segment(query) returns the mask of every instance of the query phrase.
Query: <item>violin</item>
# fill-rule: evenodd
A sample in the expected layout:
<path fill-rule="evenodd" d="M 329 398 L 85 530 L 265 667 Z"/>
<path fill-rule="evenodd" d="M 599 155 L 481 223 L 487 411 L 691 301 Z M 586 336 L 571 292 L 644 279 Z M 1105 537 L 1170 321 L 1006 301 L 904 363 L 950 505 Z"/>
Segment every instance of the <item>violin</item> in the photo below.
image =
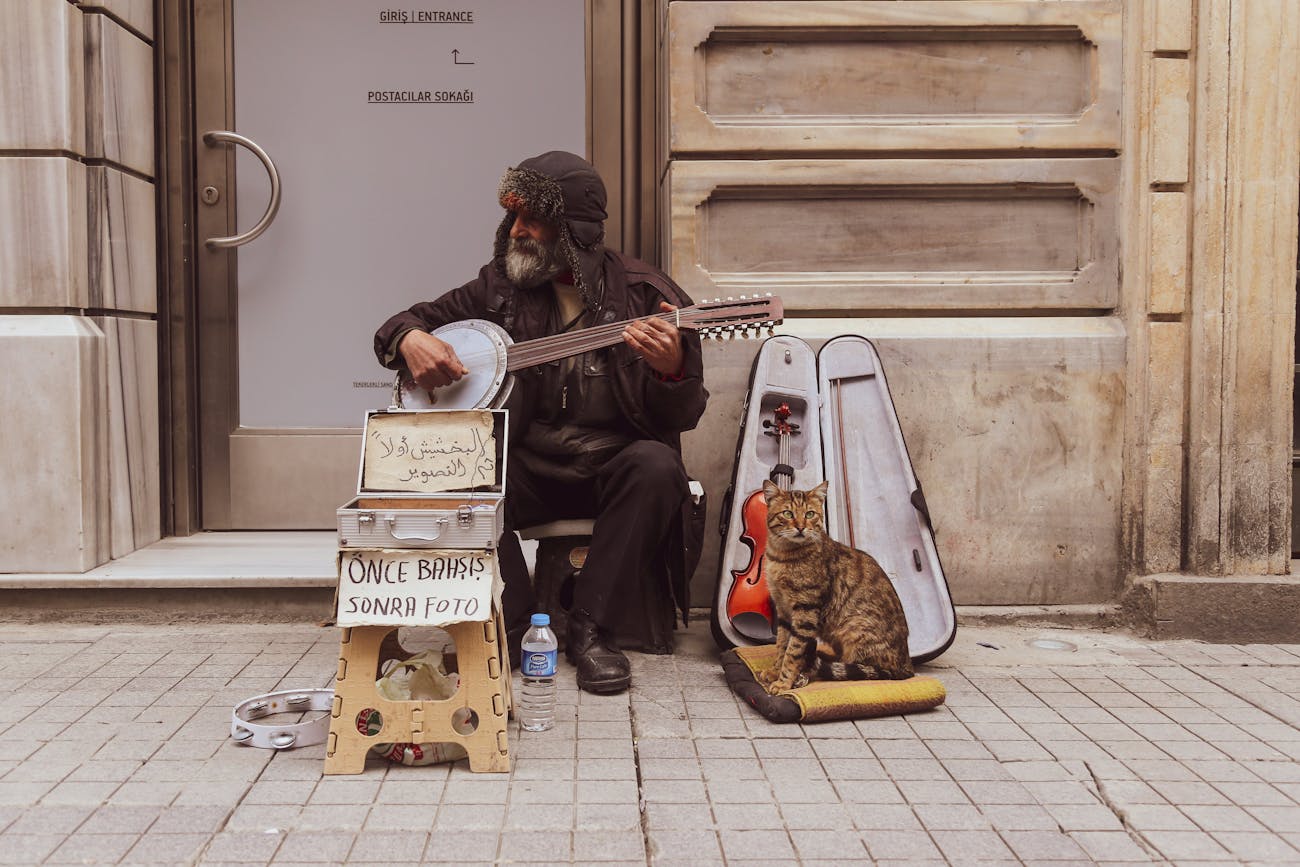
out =
<path fill-rule="evenodd" d="M 748 637 L 760 641 L 771 641 L 775 635 L 775 614 L 764 571 L 764 556 L 767 538 L 767 506 L 764 491 L 760 488 L 746 497 L 743 508 L 741 541 L 747 544 L 751 553 L 748 565 L 742 570 L 731 572 L 733 579 L 726 603 L 727 614 L 734 628 Z M 789 438 L 799 432 L 799 425 L 789 423 L 791 412 L 788 404 L 783 403 L 775 408 L 772 419 L 763 421 L 764 435 L 776 437 L 778 441 L 778 461 L 768 477 L 780 487 L 788 489 L 793 481 L 793 469 L 790 465 Z"/>

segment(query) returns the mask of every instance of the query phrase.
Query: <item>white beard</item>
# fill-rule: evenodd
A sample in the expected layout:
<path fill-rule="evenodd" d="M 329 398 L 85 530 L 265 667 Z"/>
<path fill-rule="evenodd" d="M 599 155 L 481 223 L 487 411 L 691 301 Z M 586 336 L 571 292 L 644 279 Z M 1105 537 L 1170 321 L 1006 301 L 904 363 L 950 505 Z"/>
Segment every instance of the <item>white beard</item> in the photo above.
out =
<path fill-rule="evenodd" d="M 557 251 L 557 243 L 548 245 L 536 240 L 511 238 L 508 242 L 505 258 L 506 273 L 509 280 L 521 288 L 533 288 L 549 281 L 563 270 Z"/>

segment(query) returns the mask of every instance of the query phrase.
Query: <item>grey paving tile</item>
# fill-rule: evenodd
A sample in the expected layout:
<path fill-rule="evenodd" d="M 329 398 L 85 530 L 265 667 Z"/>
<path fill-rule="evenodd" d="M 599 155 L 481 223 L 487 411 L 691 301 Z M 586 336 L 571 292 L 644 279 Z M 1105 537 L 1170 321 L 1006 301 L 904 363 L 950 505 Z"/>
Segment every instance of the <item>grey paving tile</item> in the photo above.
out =
<path fill-rule="evenodd" d="M 794 858 L 794 851 L 789 834 L 783 830 L 741 830 L 721 829 L 717 832 L 721 842 L 723 854 L 729 863 L 735 860 L 771 860 L 788 861 Z"/>
<path fill-rule="evenodd" d="M 993 754 L 982 744 L 974 740 L 933 739 L 926 741 L 927 746 L 935 757 L 941 760 L 955 759 L 994 760 Z"/>
<path fill-rule="evenodd" d="M 1057 781 L 1059 782 L 1041 783 L 1027 782 L 1022 784 L 1039 803 L 1046 804 L 1068 804 L 1087 805 L 1097 803 L 1097 798 L 1090 786 L 1080 781 Z"/>
<path fill-rule="evenodd" d="M 509 800 L 513 803 L 576 803 L 578 786 L 584 786 L 589 783 L 602 781 L 580 781 L 576 783 L 565 783 L 561 785 L 552 785 L 544 781 L 516 781 L 509 786 Z"/>
<path fill-rule="evenodd" d="M 76 830 L 93 812 L 93 807 L 67 805 L 69 806 L 34 806 L 21 814 L 6 828 L 5 835 L 69 834 Z"/>
<path fill-rule="evenodd" d="M 921 831 L 922 826 L 912 807 L 904 805 L 884 804 L 855 804 L 846 806 L 854 828 L 863 831 Z"/>
<path fill-rule="evenodd" d="M 688 758 L 643 758 L 639 765 L 642 780 L 698 780 L 702 777 L 700 762 L 696 757 L 692 756 Z"/>
<path fill-rule="evenodd" d="M 41 803 L 48 805 L 75 805 L 98 806 L 107 800 L 121 784 L 114 782 L 70 782 L 66 781 L 56 785 L 41 797 Z"/>
<path fill-rule="evenodd" d="M 1023 785 L 1015 781 L 991 780 L 972 780 L 959 783 L 960 787 L 971 801 L 977 804 L 1033 804 L 1038 802 L 1034 795 Z"/>
<path fill-rule="evenodd" d="M 134 846 L 139 837 L 134 834 L 77 834 L 67 838 L 45 861 L 49 864 L 116 864 Z"/>
<path fill-rule="evenodd" d="M 833 781 L 840 780 L 886 780 L 890 778 L 879 761 L 873 758 L 869 759 L 854 759 L 837 758 L 822 760 L 822 766 L 828 778 Z"/>
<path fill-rule="evenodd" d="M 1279 833 L 1293 832 L 1300 827 L 1300 806 L 1287 806 L 1283 807 L 1265 806 L 1252 806 L 1246 808 L 1248 812 L 1263 824 L 1271 831 Z"/>
<path fill-rule="evenodd" d="M 1143 833 L 1143 838 L 1166 858 L 1177 860 L 1197 860 L 1201 861 L 1220 860 L 1229 861 L 1233 860 L 1229 852 L 1207 833 L 1202 831 L 1148 831 Z"/>
<path fill-rule="evenodd" d="M 932 780 L 896 780 L 895 783 L 907 802 L 913 804 L 965 804 L 970 802 L 969 798 L 956 783 L 950 781 Z"/>
<path fill-rule="evenodd" d="M 284 838 L 284 832 L 224 831 L 212 837 L 203 853 L 203 863 L 265 864 L 270 861 Z"/>
<path fill-rule="evenodd" d="M 1154 780 L 1149 784 L 1171 803 L 1183 805 L 1225 805 L 1231 803 L 1223 793 L 1207 783 L 1196 781 L 1170 781 Z"/>
<path fill-rule="evenodd" d="M 931 835 L 934 842 L 949 861 L 961 864 L 977 861 L 1006 860 L 1014 861 L 1015 857 L 997 833 L 990 830 L 932 830 Z"/>
<path fill-rule="evenodd" d="M 342 805 L 370 804 L 375 801 L 382 781 L 377 779 L 343 779 L 326 777 L 317 783 L 310 796 L 308 803 Z M 500 790 L 504 795 L 504 785 Z"/>
<path fill-rule="evenodd" d="M 976 807 L 972 805 L 951 804 L 939 805 L 914 805 L 913 810 L 924 827 L 929 830 L 987 830 L 991 828 L 990 820 Z"/>
<path fill-rule="evenodd" d="M 441 780 L 407 780 L 386 778 L 379 785 L 374 798 L 375 804 L 396 805 L 412 805 L 437 804 L 441 799 L 445 783 Z"/>
<path fill-rule="evenodd" d="M 703 758 L 698 760 L 699 769 L 706 780 L 718 779 L 725 780 L 767 780 L 766 768 L 773 759 L 763 763 L 751 758 Z M 804 762 L 805 768 L 811 767 L 816 774 L 823 774 L 821 768 L 812 763 Z"/>
<path fill-rule="evenodd" d="M 116 805 L 109 804 L 97 808 L 79 828 L 79 832 L 89 835 L 129 835 L 143 835 L 162 813 L 161 807 Z"/>
<path fill-rule="evenodd" d="M 362 862 L 368 859 L 388 863 L 409 863 L 422 861 L 430 834 L 422 829 L 412 829 L 404 831 L 389 830 L 383 831 L 365 831 L 356 835 L 346 860 L 350 863 Z"/>
<path fill-rule="evenodd" d="M 799 830 L 840 830 L 854 827 L 850 813 L 843 804 L 778 804 L 785 826 L 792 831 Z"/>
<path fill-rule="evenodd" d="M 1228 797 L 1231 802 L 1240 806 L 1295 806 L 1294 798 L 1288 795 L 1284 789 L 1269 783 L 1258 781 L 1256 782 L 1214 782 L 1213 786 Z M 1295 785 L 1297 784 L 1281 784 L 1281 786 Z"/>
<path fill-rule="evenodd" d="M 371 808 L 369 804 L 349 805 L 309 804 L 300 809 L 294 823 L 295 828 L 301 830 L 324 830 L 339 831 L 343 830 L 354 832 L 361 828 Z"/>
<path fill-rule="evenodd" d="M 285 837 L 273 858 L 273 863 L 341 862 L 346 859 L 356 837 L 355 833 L 344 831 L 290 831 Z"/>
<path fill-rule="evenodd" d="M 438 808 L 435 804 L 375 804 L 363 820 L 362 828 L 366 831 L 376 831 L 426 829 L 433 828 Z"/>
<path fill-rule="evenodd" d="M 630 803 L 621 804 L 579 804 L 574 807 L 574 827 L 580 831 L 610 830 L 641 830 L 641 814 L 636 804 Z M 696 824 L 701 823 L 698 809 L 695 813 Z M 705 821 L 706 825 L 708 821 L 707 815 Z"/>
<path fill-rule="evenodd" d="M 993 828 L 1002 831 L 1028 831 L 1059 830 L 1058 822 L 1042 806 L 1012 805 L 980 805 L 979 810 L 986 817 Z"/>
<path fill-rule="evenodd" d="M 242 805 L 234 809 L 223 830 L 263 832 L 285 830 L 295 827 L 302 808 L 297 805 Z"/>
<path fill-rule="evenodd" d="M 914 862 L 920 859 L 930 859 L 941 860 L 943 857 L 927 832 L 918 830 L 863 830 L 862 838 L 870 855 L 877 861 L 890 860 L 898 860 Z"/>
<path fill-rule="evenodd" d="M 776 803 L 752 804 L 714 804 L 712 808 L 715 826 L 721 830 L 779 830 L 785 828 L 785 821 Z"/>
<path fill-rule="evenodd" d="M 576 863 L 633 862 L 645 864 L 645 841 L 639 829 L 627 830 L 580 830 L 573 834 L 573 858 Z"/>
<path fill-rule="evenodd" d="M 839 799 L 836 789 L 827 780 L 805 779 L 793 779 L 778 777 L 770 780 L 772 790 L 778 803 L 837 803 Z"/>
<path fill-rule="evenodd" d="M 435 826 L 435 830 L 442 832 L 454 831 L 458 829 L 479 830 L 499 830 L 504 822 L 506 808 L 504 804 L 484 804 L 480 805 L 460 804 L 443 804 L 438 810 Z"/>
<path fill-rule="evenodd" d="M 692 758 L 696 757 L 695 746 L 689 738 L 647 737 L 639 737 L 637 745 L 637 753 L 642 759 L 663 758 Z M 748 741 L 741 741 L 749 750 L 748 755 L 754 755 Z"/>
<path fill-rule="evenodd" d="M 751 759 L 757 755 L 754 749 L 753 742 L 747 739 L 732 738 L 730 739 L 710 739 L 696 742 L 694 749 L 700 758 L 729 759 Z"/>
<path fill-rule="evenodd" d="M 687 804 L 648 803 L 644 805 L 645 827 L 668 830 L 678 830 L 686 828 L 707 829 L 712 830 L 714 826 L 711 808 L 704 808 L 699 805 Z"/>
<path fill-rule="evenodd" d="M 175 805 L 163 808 L 154 824 L 147 829 L 150 834 L 171 833 L 213 833 L 221 828 L 232 811 L 232 808 L 208 806 Z"/>
<path fill-rule="evenodd" d="M 1070 833 L 1070 837 L 1087 853 L 1088 857 L 1097 862 L 1125 862 L 1146 863 L 1151 860 L 1150 854 L 1137 843 L 1133 839 L 1126 831 L 1079 831 Z"/>
<path fill-rule="evenodd" d="M 798 857 L 803 864 L 818 860 L 842 863 L 860 862 L 869 858 L 867 851 L 860 834 L 851 831 L 821 830 L 792 830 L 790 834 Z"/>
<path fill-rule="evenodd" d="M 721 862 L 722 852 L 717 832 L 710 830 L 652 829 L 648 833 L 649 853 L 655 864 L 679 861 L 685 864 Z"/>
<path fill-rule="evenodd" d="M 1063 831 L 1094 831 L 1121 830 L 1123 826 L 1119 819 L 1112 810 L 1098 803 L 1092 804 L 1054 804 L 1044 805 L 1046 809 L 1056 820 Z"/>
<path fill-rule="evenodd" d="M 516 803 L 507 806 L 503 828 L 508 831 L 529 830 L 570 830 L 574 825 L 576 807 L 572 804 Z"/>
<path fill-rule="evenodd" d="M 1280 863 L 1300 863 L 1300 852 L 1280 836 L 1269 833 L 1235 832 L 1217 832 L 1212 835 L 1231 855 L 1249 862 Z"/>
<path fill-rule="evenodd" d="M 895 783 L 888 780 L 837 780 L 832 783 L 843 802 L 847 804 L 905 804 L 905 798 Z"/>
<path fill-rule="evenodd" d="M 157 834 L 147 833 L 140 837 L 124 858 L 128 863 L 147 863 L 180 864 L 193 862 L 211 837 L 207 834 Z"/>
<path fill-rule="evenodd" d="M 39 863 L 64 842 L 65 837 L 61 834 L 5 834 L 0 849 L 0 864 L 34 864 Z"/>
<path fill-rule="evenodd" d="M 1026 830 L 1024 831 L 1005 831 L 1001 833 L 1002 838 L 1016 856 L 1025 861 L 1037 860 L 1041 861 L 1088 860 L 1090 856 L 1072 837 L 1059 831 L 1039 830 Z"/>

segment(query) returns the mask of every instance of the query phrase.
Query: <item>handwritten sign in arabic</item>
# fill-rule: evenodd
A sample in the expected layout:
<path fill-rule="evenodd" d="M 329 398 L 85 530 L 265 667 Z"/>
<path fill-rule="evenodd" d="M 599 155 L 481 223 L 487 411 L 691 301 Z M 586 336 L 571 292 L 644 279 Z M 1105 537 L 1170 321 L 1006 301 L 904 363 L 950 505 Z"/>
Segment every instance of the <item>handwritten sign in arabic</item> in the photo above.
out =
<path fill-rule="evenodd" d="M 338 626 L 389 625 L 445 625 L 459 622 L 488 620 L 499 590 L 494 557 L 485 551 L 359 550 L 340 553 L 336 621 Z"/>
<path fill-rule="evenodd" d="M 435 493 L 497 484 L 497 452 L 492 413 L 488 411 L 430 411 L 410 413 L 388 413 L 372 415 L 367 421 L 363 465 L 362 490 Z"/>

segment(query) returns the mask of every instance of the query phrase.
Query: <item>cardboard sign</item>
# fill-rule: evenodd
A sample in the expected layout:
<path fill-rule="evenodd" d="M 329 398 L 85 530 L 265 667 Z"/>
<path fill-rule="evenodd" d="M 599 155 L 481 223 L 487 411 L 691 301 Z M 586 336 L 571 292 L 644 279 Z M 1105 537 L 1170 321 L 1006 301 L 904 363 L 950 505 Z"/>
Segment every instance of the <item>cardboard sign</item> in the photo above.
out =
<path fill-rule="evenodd" d="M 385 550 L 344 551 L 340 553 L 336 622 L 339 627 L 375 625 L 444 625 L 461 622 L 488 620 L 494 600 L 499 598 L 499 582 L 494 555 L 485 551 L 422 550 Z"/>
<path fill-rule="evenodd" d="M 367 420 L 361 491 L 387 491 L 421 493 L 436 493 L 498 484 L 496 442 L 491 411 L 447 411 L 382 413 L 370 416 Z"/>

